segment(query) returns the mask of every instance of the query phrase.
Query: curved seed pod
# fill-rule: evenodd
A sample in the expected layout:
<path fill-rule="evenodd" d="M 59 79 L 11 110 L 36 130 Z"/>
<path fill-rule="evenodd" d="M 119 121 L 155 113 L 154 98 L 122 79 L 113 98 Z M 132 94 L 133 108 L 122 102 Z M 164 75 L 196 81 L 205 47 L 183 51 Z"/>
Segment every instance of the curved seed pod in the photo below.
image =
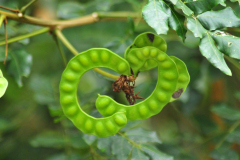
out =
<path fill-rule="evenodd" d="M 115 112 L 108 117 L 104 118 L 95 118 L 85 113 L 80 107 L 77 97 L 77 89 L 79 81 L 83 74 L 87 71 L 94 68 L 99 67 L 103 67 L 111 69 L 121 74 L 126 75 L 130 75 L 130 67 L 128 62 L 124 59 L 107 49 L 93 48 L 81 53 L 74 57 L 70 60 L 62 75 L 60 84 L 59 88 L 60 92 L 60 102 L 65 115 L 73 122 L 75 126 L 83 132 L 87 134 L 92 134 L 101 137 L 111 136 L 117 133 L 120 129 L 126 125 L 127 121 L 126 116 L 124 112 Z"/>
<path fill-rule="evenodd" d="M 170 56 L 170 57 L 176 64 L 178 71 L 179 75 L 176 89 L 171 98 L 170 101 L 171 102 L 180 98 L 180 97 L 185 91 L 190 81 L 190 76 L 188 72 L 187 68 L 184 62 L 176 57 L 174 56 Z"/>
<path fill-rule="evenodd" d="M 8 84 L 8 83 L 7 79 L 4 78 L 1 69 L 0 72 L 0 98 L 3 96 L 7 88 Z"/>
<path fill-rule="evenodd" d="M 126 50 L 124 56 L 126 60 L 126 58 L 131 49 L 138 48 L 146 47 L 147 46 L 151 46 L 155 47 L 160 50 L 164 52 L 166 52 L 167 48 L 167 45 L 164 39 L 163 39 L 159 36 L 149 32 L 145 32 L 137 36 L 134 41 Z M 158 65 L 155 60 L 148 59 L 139 71 L 144 71 L 149 70 L 158 66 Z"/>
<path fill-rule="evenodd" d="M 147 60 L 151 59 L 156 61 L 158 65 L 158 79 L 156 87 L 152 93 L 148 98 L 141 102 L 134 105 L 128 106 L 120 104 L 116 102 L 108 96 L 103 96 L 99 95 L 96 101 L 96 106 L 100 113 L 104 116 L 108 116 L 121 111 L 125 111 L 128 120 L 140 120 L 145 119 L 151 116 L 155 115 L 161 111 L 164 106 L 168 103 L 172 96 L 176 88 L 178 79 L 178 73 L 176 65 L 174 61 L 165 53 L 154 47 L 147 46 L 147 47 L 131 49 L 126 58 L 128 61 L 133 71 L 135 76 Z"/>

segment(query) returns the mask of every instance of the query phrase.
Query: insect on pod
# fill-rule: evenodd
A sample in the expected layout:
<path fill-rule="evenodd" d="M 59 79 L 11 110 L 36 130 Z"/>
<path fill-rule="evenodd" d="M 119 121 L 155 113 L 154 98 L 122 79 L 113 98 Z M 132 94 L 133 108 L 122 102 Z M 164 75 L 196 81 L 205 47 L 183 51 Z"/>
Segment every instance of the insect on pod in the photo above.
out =
<path fill-rule="evenodd" d="M 148 118 L 151 116 L 155 115 L 160 112 L 165 105 L 169 102 L 172 96 L 176 89 L 179 76 L 178 70 L 175 62 L 165 53 L 154 47 L 149 46 L 141 48 L 133 48 L 128 54 L 126 58 L 128 61 L 135 76 L 148 59 L 153 60 L 158 64 L 158 79 L 157 84 L 154 90 L 150 96 L 143 101 L 134 105 L 127 106 L 118 103 L 111 98 L 107 96 L 103 96 L 99 95 L 96 102 L 96 106 L 100 113 L 104 116 L 108 116 L 120 111 L 126 111 L 126 115 L 128 120 L 140 120 Z M 114 108 L 113 107 L 114 105 L 115 109 L 110 110 L 113 112 L 108 112 L 108 107 Z M 102 103 L 107 101 L 109 103 Z"/>
<path fill-rule="evenodd" d="M 60 102 L 65 115 L 71 120 L 78 129 L 87 134 L 92 134 L 101 137 L 111 136 L 115 134 L 126 125 L 127 120 L 143 120 L 159 113 L 166 104 L 179 98 L 185 90 L 190 80 L 190 77 L 188 73 L 187 68 L 183 61 L 173 56 L 169 56 L 165 53 L 167 48 L 166 43 L 161 37 L 151 33 L 143 33 L 134 40 L 133 44 L 128 47 L 125 52 L 124 59 L 107 49 L 99 48 L 94 48 L 81 53 L 70 60 L 66 68 L 63 72 L 59 88 L 60 90 Z M 130 76 L 132 71 L 134 75 L 133 80 L 139 72 L 149 70 L 158 66 L 158 79 L 156 87 L 150 96 L 141 102 L 130 106 L 121 104 L 118 103 L 108 96 L 104 95 L 98 95 L 96 102 L 96 106 L 98 110 L 105 118 L 95 118 L 85 113 L 80 106 L 77 97 L 77 89 L 78 83 L 83 74 L 87 71 L 94 68 L 98 68 L 100 67 L 109 68 L 121 74 Z"/>

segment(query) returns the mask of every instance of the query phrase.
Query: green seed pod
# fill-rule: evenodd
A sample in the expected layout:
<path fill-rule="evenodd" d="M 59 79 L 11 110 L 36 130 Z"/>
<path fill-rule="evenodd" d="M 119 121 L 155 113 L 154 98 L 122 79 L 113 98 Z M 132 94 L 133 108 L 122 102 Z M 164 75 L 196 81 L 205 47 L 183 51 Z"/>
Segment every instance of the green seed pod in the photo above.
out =
<path fill-rule="evenodd" d="M 129 46 L 125 52 L 125 59 L 132 48 L 141 48 L 147 46 L 153 46 L 164 52 L 166 52 L 167 47 L 166 43 L 162 38 L 157 35 L 150 33 L 146 32 L 148 33 L 143 33 L 137 36 L 134 41 L 132 45 Z M 179 79 L 176 90 L 175 91 L 170 101 L 171 102 L 177 99 L 179 99 L 182 94 L 183 93 L 184 93 L 188 84 L 190 80 L 190 77 L 187 70 L 185 63 L 180 60 L 177 58 L 172 56 L 173 58 L 171 59 L 175 62 L 180 73 L 179 74 Z M 158 66 L 157 62 L 154 60 L 150 59 L 148 60 L 147 60 L 143 66 L 139 71 L 144 71 L 152 69 Z M 142 54 L 139 52 L 137 53 L 136 53 L 138 58 L 141 60 L 143 60 Z M 154 52 L 150 55 L 154 57 L 156 53 L 155 54 Z M 139 62 L 134 62 L 137 63 Z M 172 73 L 167 73 L 170 74 Z"/>
<path fill-rule="evenodd" d="M 96 106 L 100 113 L 104 116 L 109 116 L 115 113 L 120 112 L 126 112 L 127 120 L 142 120 L 150 117 L 159 113 L 162 109 L 170 100 L 176 88 L 178 80 L 178 71 L 175 62 L 165 53 L 154 47 L 148 46 L 141 48 L 134 48 L 128 53 L 126 58 L 128 61 L 132 69 L 135 76 L 136 76 L 139 70 L 140 70 L 147 60 L 154 60 L 158 65 L 158 79 L 156 87 L 150 96 L 143 101 L 134 105 L 128 106 L 120 104 L 116 102 L 112 99 L 110 97 L 106 96 L 99 95 L 96 102 Z M 111 107 L 111 112 L 106 112 L 110 109 Z"/>
<path fill-rule="evenodd" d="M 87 71 L 94 68 L 102 67 L 111 69 L 121 74 L 126 75 L 130 75 L 130 67 L 127 61 L 116 54 L 107 49 L 93 48 L 81 53 L 74 57 L 70 60 L 62 75 L 60 84 L 59 88 L 60 92 L 60 102 L 65 115 L 72 121 L 75 126 L 83 132 L 87 134 L 91 134 L 95 135 L 99 137 L 104 137 L 111 136 L 115 134 L 122 128 L 126 125 L 127 121 L 125 113 L 121 111 L 120 112 L 109 109 L 107 112 L 113 113 L 109 117 L 103 118 L 95 118 L 85 113 L 81 108 L 78 101 L 77 96 L 77 90 L 79 81 L 83 74 Z M 106 105 L 108 101 L 101 102 Z"/>
<path fill-rule="evenodd" d="M 151 46 L 155 47 L 160 50 L 164 52 L 166 52 L 167 48 L 167 45 L 164 39 L 163 39 L 159 36 L 149 32 L 145 32 L 147 33 L 143 33 L 137 36 L 134 41 L 126 50 L 124 56 L 126 60 L 126 58 L 131 49 L 138 48 L 146 47 L 147 46 Z M 158 65 L 155 60 L 148 59 L 143 66 L 139 71 L 144 71 L 149 70 L 158 66 Z"/>
<path fill-rule="evenodd" d="M 170 98 L 170 102 L 171 102 L 180 98 L 180 97 L 185 91 L 190 81 L 190 76 L 188 72 L 187 68 L 184 62 L 176 57 L 174 56 L 170 56 L 170 57 L 176 64 L 179 75 L 177 85 L 174 93 L 173 94 L 171 100 Z M 165 76 L 167 77 L 165 78 L 169 77 L 169 78 L 173 76 L 174 75 L 171 75 L 167 73 Z"/>

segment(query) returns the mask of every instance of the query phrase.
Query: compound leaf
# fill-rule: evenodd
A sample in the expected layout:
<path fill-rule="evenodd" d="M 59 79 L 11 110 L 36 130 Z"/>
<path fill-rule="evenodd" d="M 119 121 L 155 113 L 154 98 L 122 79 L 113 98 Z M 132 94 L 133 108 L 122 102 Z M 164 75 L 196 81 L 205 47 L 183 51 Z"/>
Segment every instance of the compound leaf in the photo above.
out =
<path fill-rule="evenodd" d="M 161 1 L 153 0 L 149 0 L 149 2 L 143 7 L 142 12 L 144 20 L 158 33 L 156 34 L 167 34 L 168 29 L 168 19 L 169 15 L 166 12 L 165 8 L 165 4 Z"/>
<path fill-rule="evenodd" d="M 240 144 L 240 127 L 237 128 L 232 132 L 227 135 L 226 140 L 227 141 L 231 143 L 236 143 Z"/>
<path fill-rule="evenodd" d="M 210 156 L 215 160 L 239 160 L 239 158 L 238 154 L 234 151 L 230 149 L 227 147 L 222 147 L 218 149 L 216 149 L 210 153 Z"/>
<path fill-rule="evenodd" d="M 211 32 L 212 37 L 216 43 L 219 50 L 228 56 L 233 58 L 240 59 L 240 38 L 229 34 L 222 31 L 216 31 L 212 33 Z"/>
<path fill-rule="evenodd" d="M 142 144 L 141 147 L 141 148 L 145 153 L 151 157 L 151 160 L 157 160 L 161 159 L 162 160 L 173 160 L 173 156 L 168 155 L 164 153 L 159 150 L 154 146 L 146 144 Z"/>
<path fill-rule="evenodd" d="M 185 3 L 195 14 L 199 14 L 210 10 L 215 6 L 219 4 L 224 4 L 225 0 L 186 0 Z"/>
<path fill-rule="evenodd" d="M 234 109 L 230 107 L 225 104 L 219 104 L 221 105 L 216 105 L 212 107 L 211 111 L 223 118 L 230 120 L 239 120 L 240 118 L 240 110 Z"/>
<path fill-rule="evenodd" d="M 0 50 L 0 62 L 3 62 L 5 59 L 5 47 L 1 47 Z M 12 58 L 9 56 L 8 55 L 6 61 L 10 60 Z"/>
<path fill-rule="evenodd" d="M 110 148 L 112 142 L 114 138 L 112 135 L 111 137 L 107 137 L 98 139 L 97 144 L 98 149 L 102 150 L 103 151 L 108 150 L 106 149 Z"/>
<path fill-rule="evenodd" d="M 112 154 L 115 155 L 116 155 L 117 159 L 122 160 L 128 159 L 128 157 L 131 151 L 132 147 L 129 143 L 127 139 L 121 136 L 115 136 L 112 144 Z"/>
<path fill-rule="evenodd" d="M 121 131 L 126 131 L 131 129 L 135 127 L 140 124 L 140 121 L 129 121 L 124 128 L 121 129 Z"/>
<path fill-rule="evenodd" d="M 81 136 L 82 135 L 75 134 L 74 136 L 71 132 L 71 136 L 67 137 L 63 137 L 65 136 L 61 133 L 56 131 L 46 130 L 48 131 L 44 131 L 31 139 L 30 142 L 30 144 L 34 147 L 41 147 L 58 148 L 63 148 L 67 145 L 69 145 L 74 148 L 79 149 L 87 148 L 89 147 L 83 140 Z"/>
<path fill-rule="evenodd" d="M 179 1 L 177 0 L 170 0 L 174 5 Z"/>
<path fill-rule="evenodd" d="M 132 152 L 132 156 L 131 160 L 149 160 L 149 157 L 145 155 L 142 151 L 137 148 L 134 148 Z"/>
<path fill-rule="evenodd" d="M 69 18 L 75 18 L 83 15 L 85 11 L 85 6 L 78 2 L 74 2 L 70 1 L 71 2 L 64 2 L 60 3 L 60 5 L 58 7 L 58 11 L 57 13 L 60 18 L 68 19 Z"/>
<path fill-rule="evenodd" d="M 58 133 L 59 132 L 51 131 L 45 131 L 41 133 L 36 136 L 30 140 L 30 142 L 31 146 L 36 147 L 48 147 L 53 148 L 51 147 L 56 148 L 64 148 L 66 141 L 63 137 L 63 135 Z"/>
<path fill-rule="evenodd" d="M 10 52 L 9 51 L 9 56 L 10 56 L 12 60 L 10 61 L 7 69 L 9 73 L 9 74 L 13 75 L 19 87 L 21 87 L 23 86 L 22 82 L 22 78 L 23 76 L 28 77 L 30 73 L 30 69 L 32 64 L 32 56 L 29 54 L 24 50 L 17 50 Z"/>
<path fill-rule="evenodd" d="M 233 8 L 228 7 L 222 10 L 216 11 L 208 11 L 202 14 L 198 15 L 198 17 L 197 17 L 201 23 L 204 27 L 210 30 L 214 30 L 223 28 L 228 27 L 239 27 L 240 25 L 240 18 L 237 16 L 236 15 L 232 9 Z"/>
<path fill-rule="evenodd" d="M 200 50 L 203 56 L 206 57 L 211 64 L 222 71 L 224 73 L 231 76 L 232 75 L 231 71 L 228 67 L 224 59 L 223 53 L 220 52 L 215 45 L 215 43 L 211 36 L 209 34 L 205 34 L 203 38 L 201 39 L 200 46 Z"/>
<path fill-rule="evenodd" d="M 170 7 L 168 9 L 167 7 L 167 12 L 170 16 L 169 19 L 169 26 L 177 32 L 178 36 L 180 36 L 184 42 L 185 38 L 186 40 L 186 33 L 187 31 L 184 25 L 185 17 L 181 15 L 177 12 L 173 9 L 175 8 Z"/>
<path fill-rule="evenodd" d="M 189 7 L 184 4 L 186 3 L 184 3 L 180 0 L 178 0 L 176 4 L 175 5 L 176 8 L 182 9 L 183 13 L 187 15 L 188 16 L 189 16 L 194 13 L 193 12 L 190 8 L 187 8 Z"/>
<path fill-rule="evenodd" d="M 192 33 L 193 33 L 195 37 L 199 37 L 202 38 L 202 37 L 206 32 L 207 34 L 207 30 L 202 26 L 198 20 L 191 17 L 188 17 L 187 20 L 187 26 L 190 31 L 192 31 Z"/>
<path fill-rule="evenodd" d="M 99 138 L 94 135 L 91 135 L 85 134 L 83 136 L 83 140 L 89 145 L 91 145 Z"/>
<path fill-rule="evenodd" d="M 51 78 L 47 77 L 48 76 L 33 74 L 30 79 L 30 81 L 29 85 L 33 91 L 34 95 L 34 100 L 40 104 L 52 104 L 56 102 L 55 98 L 54 93 L 53 87 L 51 83 Z"/>
<path fill-rule="evenodd" d="M 238 2 L 240 6 L 240 0 L 229 0 L 232 2 Z"/>
<path fill-rule="evenodd" d="M 142 143 L 151 142 L 161 143 L 161 142 L 157 136 L 156 132 L 152 131 L 148 131 L 141 128 L 137 128 L 135 129 L 129 130 L 125 133 L 128 138 L 138 143 Z"/>

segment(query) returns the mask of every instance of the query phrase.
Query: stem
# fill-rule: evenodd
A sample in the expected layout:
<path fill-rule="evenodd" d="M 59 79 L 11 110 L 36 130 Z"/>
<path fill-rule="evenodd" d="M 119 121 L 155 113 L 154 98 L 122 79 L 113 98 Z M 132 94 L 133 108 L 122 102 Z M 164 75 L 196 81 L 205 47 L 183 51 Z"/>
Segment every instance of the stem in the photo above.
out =
<path fill-rule="evenodd" d="M 136 12 L 107 12 L 103 13 L 105 12 L 99 12 L 101 13 L 97 13 L 99 18 L 125 18 L 129 17 L 134 18 L 140 18 L 141 16 L 142 15 Z"/>
<path fill-rule="evenodd" d="M 56 35 L 54 34 L 53 33 L 53 37 L 56 43 L 58 48 L 63 61 L 65 68 L 67 66 L 67 62 L 66 57 L 62 48 L 60 44 Z"/>
<path fill-rule="evenodd" d="M 240 120 L 236 121 L 228 130 L 227 133 L 222 139 L 216 146 L 215 148 L 218 149 L 222 144 L 225 140 L 228 134 L 233 132 L 240 124 Z"/>
<path fill-rule="evenodd" d="M 21 12 L 23 12 L 32 4 L 37 0 L 33 0 L 31 1 L 20 9 Z"/>
<path fill-rule="evenodd" d="M 6 43 L 5 48 L 5 55 L 4 64 L 6 64 L 7 57 L 8 53 L 8 46 L 7 33 L 7 28 L 6 27 L 7 23 L 7 19 L 5 17 L 4 21 L 4 25 L 5 37 L 5 45 Z"/>
<path fill-rule="evenodd" d="M 33 36 L 47 32 L 51 29 L 47 27 L 45 28 L 43 28 L 32 32 L 28 34 L 23 35 L 9 39 L 8 42 L 9 43 L 15 42 L 20 40 L 28 38 Z M 1 43 L 0 41 L 0 46 L 6 44 L 6 42 L 2 41 Z"/>
<path fill-rule="evenodd" d="M 16 13 L 20 13 L 21 12 L 17 9 L 12 9 L 7 7 L 1 6 L 0 7 L 0 8 L 11 11 L 12 12 Z"/>
<path fill-rule="evenodd" d="M 62 33 L 60 30 L 61 29 L 55 29 L 54 32 L 56 35 L 62 42 L 74 55 L 78 55 L 78 51 L 73 47 Z M 93 70 L 103 75 L 104 76 L 105 76 L 109 78 L 114 79 L 120 78 L 118 76 L 114 75 L 113 75 L 98 68 L 94 68 Z"/>
<path fill-rule="evenodd" d="M 107 77 L 115 80 L 119 78 L 119 76 L 114 75 L 104 71 L 98 68 L 96 68 L 92 69 L 102 75 L 106 76 Z"/>
<path fill-rule="evenodd" d="M 6 16 L 4 15 L 0 15 L 0 29 L 1 27 L 1 26 Z"/>
<path fill-rule="evenodd" d="M 55 34 L 62 42 L 75 56 L 76 54 L 77 56 L 78 52 L 66 38 L 62 33 L 60 30 L 61 29 L 55 29 L 54 32 Z"/>
<path fill-rule="evenodd" d="M 0 14 L 1 14 L 5 15 L 8 19 L 12 19 L 21 22 L 35 25 L 49 27 L 54 27 L 58 26 L 59 29 L 67 28 L 72 27 L 84 25 L 89 24 L 102 20 L 102 21 L 112 19 L 110 18 L 115 18 L 112 20 L 123 20 L 123 18 L 126 19 L 126 17 L 138 18 L 142 16 L 141 15 L 135 12 L 120 12 L 100 13 L 95 13 L 78 18 L 74 19 L 66 20 L 46 20 L 40 19 L 25 15 L 23 17 L 19 16 L 16 14 L 0 10 Z"/>

